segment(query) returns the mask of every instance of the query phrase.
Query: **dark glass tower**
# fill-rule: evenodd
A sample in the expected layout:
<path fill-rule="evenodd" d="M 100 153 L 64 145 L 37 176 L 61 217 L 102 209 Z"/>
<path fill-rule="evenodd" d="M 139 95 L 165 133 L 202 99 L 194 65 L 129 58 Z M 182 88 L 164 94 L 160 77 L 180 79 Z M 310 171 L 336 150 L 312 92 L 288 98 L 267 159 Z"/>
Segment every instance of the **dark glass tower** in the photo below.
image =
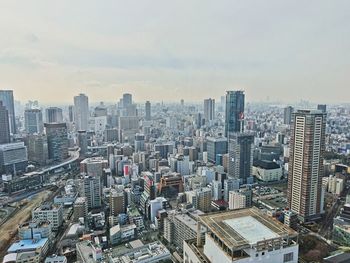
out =
<path fill-rule="evenodd" d="M 5 106 L 8 112 L 8 113 L 10 132 L 14 134 L 16 133 L 16 123 L 15 119 L 14 100 L 13 91 L 11 90 L 0 90 L 0 101 L 2 101 L 3 106 Z"/>
<path fill-rule="evenodd" d="M 0 101 L 0 144 L 5 144 L 10 142 L 10 133 L 9 122 L 8 111 L 6 107 L 4 106 L 2 101 Z"/>
<path fill-rule="evenodd" d="M 226 109 L 225 130 L 225 137 L 228 137 L 229 133 L 238 132 L 243 131 L 243 126 L 241 130 L 241 120 L 243 119 L 245 98 L 244 91 L 227 91 L 226 96 Z"/>

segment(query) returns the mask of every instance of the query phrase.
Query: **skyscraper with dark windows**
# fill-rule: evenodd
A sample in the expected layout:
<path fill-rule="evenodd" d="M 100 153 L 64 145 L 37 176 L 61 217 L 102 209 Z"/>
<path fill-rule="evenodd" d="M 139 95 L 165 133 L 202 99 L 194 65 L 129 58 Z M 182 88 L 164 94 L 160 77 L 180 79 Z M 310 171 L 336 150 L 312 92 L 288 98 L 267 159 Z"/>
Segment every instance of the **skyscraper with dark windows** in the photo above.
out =
<path fill-rule="evenodd" d="M 10 143 L 10 127 L 9 122 L 8 111 L 6 107 L 4 106 L 2 101 L 0 101 L 0 144 L 3 144 Z"/>
<path fill-rule="evenodd" d="M 145 106 L 145 119 L 148 121 L 152 120 L 151 119 L 151 103 L 148 101 L 146 101 Z"/>
<path fill-rule="evenodd" d="M 292 133 L 290 141 L 290 148 L 288 186 L 288 205 L 291 210 L 299 215 L 300 219 L 304 221 L 311 220 L 316 217 L 319 217 L 323 210 L 322 181 L 322 177 L 324 173 L 324 167 L 323 162 L 324 158 L 325 144 L 326 113 L 316 110 L 299 110 L 293 114 L 292 129 Z"/>
<path fill-rule="evenodd" d="M 66 123 L 45 123 L 44 125 L 46 129 L 47 140 L 48 142 L 48 147 L 49 159 L 56 161 L 61 161 L 67 158 L 68 158 L 68 142 L 67 127 Z"/>
<path fill-rule="evenodd" d="M 288 106 L 284 108 L 284 124 L 290 125 L 292 120 L 292 114 L 294 110 L 293 107 L 289 106 Z"/>
<path fill-rule="evenodd" d="M 229 140 L 229 144 L 228 148 L 229 160 L 228 172 L 229 178 L 239 179 L 241 184 L 245 184 L 249 182 L 246 180 L 252 176 L 253 156 L 254 139 L 254 135 L 249 133 L 241 133 L 238 132 L 230 134 Z"/>
<path fill-rule="evenodd" d="M 318 104 L 317 106 L 317 110 L 320 110 L 325 113 L 327 112 L 327 105 L 325 104 Z"/>
<path fill-rule="evenodd" d="M 57 107 L 50 107 L 46 109 L 46 123 L 61 123 L 63 122 L 63 118 L 62 109 Z"/>
<path fill-rule="evenodd" d="M 14 100 L 13 91 L 11 90 L 0 90 L 0 101 L 2 101 L 3 106 L 5 106 L 8 112 L 9 123 L 10 133 L 15 134 L 16 132 L 15 109 L 14 111 Z"/>
<path fill-rule="evenodd" d="M 78 94 L 80 95 L 74 97 L 75 120 L 76 130 L 88 130 L 89 112 L 89 104 L 88 97 L 84 94 Z"/>
<path fill-rule="evenodd" d="M 229 138 L 228 137 L 229 133 L 243 131 L 243 125 L 242 121 L 244 117 L 244 110 L 245 96 L 244 91 L 227 91 L 226 96 L 226 106 L 225 133 L 225 137 Z"/>
<path fill-rule="evenodd" d="M 204 117 L 206 121 L 207 123 L 215 118 L 215 99 L 208 98 L 210 99 L 204 99 Z"/>

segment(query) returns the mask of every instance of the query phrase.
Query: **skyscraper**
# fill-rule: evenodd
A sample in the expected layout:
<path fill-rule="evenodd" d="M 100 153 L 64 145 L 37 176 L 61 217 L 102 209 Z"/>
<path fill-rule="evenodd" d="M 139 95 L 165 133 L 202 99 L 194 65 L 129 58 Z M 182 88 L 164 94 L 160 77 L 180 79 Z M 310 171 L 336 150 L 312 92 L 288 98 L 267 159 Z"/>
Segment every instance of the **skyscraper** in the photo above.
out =
<path fill-rule="evenodd" d="M 320 110 L 325 113 L 327 112 L 327 105 L 325 104 L 318 104 L 317 106 L 317 110 Z"/>
<path fill-rule="evenodd" d="M 226 106 L 225 133 L 225 137 L 229 138 L 228 137 L 229 133 L 243 131 L 243 123 L 241 123 L 243 118 L 244 118 L 244 108 L 245 96 L 244 91 L 227 91 L 226 96 Z"/>
<path fill-rule="evenodd" d="M 293 107 L 289 106 L 288 106 L 284 108 L 284 124 L 290 125 L 292 120 L 292 114 L 294 110 Z"/>
<path fill-rule="evenodd" d="M 0 101 L 0 144 L 5 144 L 10 142 L 10 129 L 8 112 L 7 108 L 4 106 L 2 101 Z"/>
<path fill-rule="evenodd" d="M 204 99 L 204 117 L 206 121 L 207 123 L 215 118 L 215 99 L 208 98 L 210 99 Z"/>
<path fill-rule="evenodd" d="M 56 161 L 61 161 L 67 158 L 68 158 L 68 144 L 67 131 L 67 127 L 66 123 L 56 123 L 48 124 L 50 123 L 45 123 L 44 125 L 46 129 L 46 133 L 48 142 L 48 147 L 49 159 Z"/>
<path fill-rule="evenodd" d="M 125 108 L 131 105 L 132 103 L 132 94 L 126 93 L 124 94 L 123 95 L 123 107 Z"/>
<path fill-rule="evenodd" d="M 146 101 L 145 106 L 145 119 L 148 121 L 152 120 L 151 119 L 151 103 L 148 101 Z"/>
<path fill-rule="evenodd" d="M 41 133 L 43 132 L 43 128 L 44 128 L 43 124 L 42 111 L 39 109 L 26 109 L 24 114 L 25 120 L 25 129 L 28 134 Z"/>
<path fill-rule="evenodd" d="M 74 106 L 72 105 L 71 104 L 68 108 L 69 122 L 74 122 Z"/>
<path fill-rule="evenodd" d="M 10 133 L 16 133 L 16 123 L 15 119 L 14 100 L 13 91 L 11 90 L 0 90 L 0 101 L 4 102 L 3 103 L 3 107 L 4 105 L 8 111 L 9 125 L 10 129 Z"/>
<path fill-rule="evenodd" d="M 75 115 L 75 120 L 76 130 L 88 130 L 89 109 L 89 104 L 88 97 L 84 94 L 78 94 L 80 95 L 74 97 Z"/>
<path fill-rule="evenodd" d="M 323 209 L 321 206 L 322 202 L 322 196 L 321 192 L 322 178 L 324 171 L 323 162 L 325 147 L 325 138 L 326 114 L 321 111 L 299 110 L 293 114 L 292 133 L 290 144 L 289 174 L 288 181 L 288 204 L 291 210 L 299 215 L 301 219 L 306 221 L 319 216 Z"/>
<path fill-rule="evenodd" d="M 57 107 L 50 107 L 46 109 L 46 123 L 61 123 L 63 122 L 63 118 L 62 109 Z"/>
<path fill-rule="evenodd" d="M 228 147 L 229 161 L 228 171 L 229 177 L 239 179 L 242 184 L 247 183 L 247 179 L 252 176 L 253 155 L 253 151 L 254 135 L 249 133 L 233 133 L 230 135 Z"/>

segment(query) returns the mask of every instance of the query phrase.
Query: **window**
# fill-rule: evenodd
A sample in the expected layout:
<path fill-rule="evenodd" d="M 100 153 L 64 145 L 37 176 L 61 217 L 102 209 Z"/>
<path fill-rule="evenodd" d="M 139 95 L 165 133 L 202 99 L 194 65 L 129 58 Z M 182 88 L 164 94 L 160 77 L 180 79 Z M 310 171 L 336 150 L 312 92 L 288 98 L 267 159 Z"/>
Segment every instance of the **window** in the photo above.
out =
<path fill-rule="evenodd" d="M 289 262 L 293 260 L 293 252 L 286 254 L 284 254 L 284 261 L 282 262 Z"/>

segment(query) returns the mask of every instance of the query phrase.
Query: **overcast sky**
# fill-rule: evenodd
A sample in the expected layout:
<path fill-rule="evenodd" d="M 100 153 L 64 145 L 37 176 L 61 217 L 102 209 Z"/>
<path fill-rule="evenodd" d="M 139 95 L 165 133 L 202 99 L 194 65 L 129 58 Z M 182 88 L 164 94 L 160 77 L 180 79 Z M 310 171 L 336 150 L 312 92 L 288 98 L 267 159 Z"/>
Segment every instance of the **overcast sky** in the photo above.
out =
<path fill-rule="evenodd" d="M 323 103 L 350 102 L 350 1 L 309 0 L 305 1 L 258 0 L 254 1 L 214 0 L 153 0 L 93 1 L 88 0 L 30 1 L 0 0 L 0 89 L 13 89 L 17 100 L 38 100 L 43 103 L 73 102 L 73 95 L 83 92 L 87 94 L 91 101 L 116 101 L 123 92 L 132 92 L 136 101 L 174 101 L 183 98 L 187 101 L 198 101 L 208 97 L 219 98 L 226 90 L 245 89 L 247 101 L 280 100 L 285 102 L 303 99 Z"/>

